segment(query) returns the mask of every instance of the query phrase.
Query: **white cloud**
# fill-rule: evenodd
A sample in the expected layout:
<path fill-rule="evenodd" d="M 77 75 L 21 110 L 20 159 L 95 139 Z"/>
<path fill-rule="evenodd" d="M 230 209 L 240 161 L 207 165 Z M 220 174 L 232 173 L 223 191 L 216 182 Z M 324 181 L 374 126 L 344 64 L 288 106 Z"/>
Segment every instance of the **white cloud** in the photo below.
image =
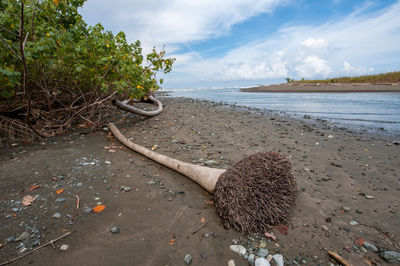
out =
<path fill-rule="evenodd" d="M 237 24 L 257 15 L 271 12 L 278 6 L 288 2 L 288 0 L 206 0 L 199 1 L 175 0 L 164 1 L 160 0 L 145 1 L 137 0 L 89 0 L 84 6 L 81 12 L 87 21 L 92 24 L 97 23 L 93 17 L 102 17 L 102 22 L 106 27 L 115 31 L 124 30 L 132 41 L 139 39 L 144 42 L 145 46 L 182 43 L 197 41 L 221 35 L 227 33 L 233 25 Z"/>
<path fill-rule="evenodd" d="M 345 61 L 344 60 L 343 67 L 341 70 L 342 73 L 346 74 L 355 75 L 366 74 L 373 71 L 375 69 L 372 67 L 367 68 L 365 67 L 355 67 L 351 66 L 349 62 Z"/>
<path fill-rule="evenodd" d="M 304 60 L 303 59 L 301 64 L 295 66 L 295 68 L 299 76 L 306 78 L 310 78 L 315 76 L 319 76 L 326 77 L 332 72 L 332 70 L 328 65 L 327 61 L 316 56 L 308 56 Z"/>
<path fill-rule="evenodd" d="M 313 38 L 309 38 L 302 42 L 302 46 L 306 48 L 327 48 L 329 45 L 328 41 L 325 39 L 321 38 L 317 39 Z"/>

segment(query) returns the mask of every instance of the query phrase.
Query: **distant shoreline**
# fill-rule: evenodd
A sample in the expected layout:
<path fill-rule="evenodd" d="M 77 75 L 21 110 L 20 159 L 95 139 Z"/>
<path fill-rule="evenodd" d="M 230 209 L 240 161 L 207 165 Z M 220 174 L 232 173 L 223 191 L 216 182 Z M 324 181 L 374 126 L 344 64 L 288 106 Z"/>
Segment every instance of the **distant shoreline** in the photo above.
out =
<path fill-rule="evenodd" d="M 276 84 L 264 86 L 260 86 L 247 88 L 241 88 L 240 91 L 245 92 L 283 92 L 291 93 L 295 92 L 302 93 L 312 92 L 319 93 L 354 93 L 361 92 L 359 93 L 372 92 L 400 92 L 400 83 L 389 84 L 381 84 L 359 83 L 352 83 L 348 84 L 342 83 L 325 84 L 321 83 L 313 84 L 289 83 L 287 84 Z"/>

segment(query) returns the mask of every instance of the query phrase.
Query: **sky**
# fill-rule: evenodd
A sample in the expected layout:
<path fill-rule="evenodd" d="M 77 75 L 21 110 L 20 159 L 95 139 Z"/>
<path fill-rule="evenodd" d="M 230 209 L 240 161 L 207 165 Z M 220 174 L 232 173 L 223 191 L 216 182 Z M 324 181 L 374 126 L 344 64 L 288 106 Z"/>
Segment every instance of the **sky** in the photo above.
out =
<path fill-rule="evenodd" d="M 164 77 L 165 82 L 162 86 L 166 89 L 253 86 L 286 82 L 286 78 L 297 79 L 313 79 L 381 73 L 400 70 L 400 0 L 254 0 L 100 0 L 88 0 L 80 11 L 88 25 L 100 23 L 115 34 L 124 30 L 130 43 L 140 39 L 145 52 L 153 48 L 166 50 L 167 56 L 176 58 L 172 72 Z"/>

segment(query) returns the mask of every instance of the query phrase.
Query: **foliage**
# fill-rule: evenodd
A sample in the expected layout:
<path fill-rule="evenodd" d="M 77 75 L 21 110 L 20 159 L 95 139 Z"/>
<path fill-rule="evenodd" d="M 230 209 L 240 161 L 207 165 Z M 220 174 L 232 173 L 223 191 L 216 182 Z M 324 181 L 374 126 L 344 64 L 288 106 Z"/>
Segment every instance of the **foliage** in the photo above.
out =
<path fill-rule="evenodd" d="M 394 72 L 390 72 L 373 75 L 367 75 L 352 77 L 343 77 L 333 78 L 321 80 L 307 80 L 301 79 L 301 81 L 297 81 L 291 80 L 292 82 L 305 83 L 400 83 L 400 71 L 396 71 Z"/>
<path fill-rule="evenodd" d="M 154 49 L 147 56 L 143 56 L 140 40 L 129 44 L 123 31 L 115 35 L 110 31 L 105 31 L 102 25 L 88 26 L 77 11 L 84 4 L 85 0 L 1 0 L 0 7 L 0 114 L 9 117 L 17 110 L 19 114 L 26 113 L 24 119 L 32 126 L 42 121 L 42 127 L 36 126 L 40 130 L 44 130 L 43 121 L 56 119 L 59 127 L 69 126 L 72 119 L 81 116 L 84 111 L 80 106 L 96 107 L 112 97 L 126 98 L 127 97 L 140 99 L 160 88 L 163 79 L 157 79 L 157 73 L 161 72 L 166 73 L 170 72 L 175 58 L 165 58 L 165 50 L 158 51 Z M 37 108 L 35 112 L 30 108 Z"/>

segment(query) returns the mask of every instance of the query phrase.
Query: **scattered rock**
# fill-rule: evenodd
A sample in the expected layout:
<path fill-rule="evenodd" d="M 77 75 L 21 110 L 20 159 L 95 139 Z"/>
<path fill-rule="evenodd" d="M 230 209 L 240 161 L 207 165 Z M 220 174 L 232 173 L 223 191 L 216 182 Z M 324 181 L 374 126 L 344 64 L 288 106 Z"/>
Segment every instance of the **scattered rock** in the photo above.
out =
<path fill-rule="evenodd" d="M 103 163 L 110 165 L 112 163 L 110 161 L 106 161 Z"/>
<path fill-rule="evenodd" d="M 233 252 L 237 253 L 243 256 L 246 254 L 246 248 L 241 245 L 231 245 L 230 248 Z"/>
<path fill-rule="evenodd" d="M 26 247 L 25 243 L 21 243 L 15 248 L 20 249 L 26 249 Z"/>
<path fill-rule="evenodd" d="M 379 252 L 379 256 L 386 261 L 390 263 L 393 263 L 400 264 L 400 253 L 393 251 L 383 250 Z"/>
<path fill-rule="evenodd" d="M 259 248 L 257 251 L 256 256 L 261 257 L 266 257 L 268 254 L 268 250 L 263 248 Z"/>
<path fill-rule="evenodd" d="M 274 260 L 275 261 L 277 266 L 284 266 L 284 262 L 283 257 L 281 254 L 276 254 L 272 256 Z"/>
<path fill-rule="evenodd" d="M 116 234 L 120 233 L 120 228 L 115 226 L 115 227 L 110 228 L 110 232 L 113 234 Z"/>
<path fill-rule="evenodd" d="M 128 192 L 132 190 L 132 188 L 128 186 L 121 186 L 120 189 L 121 190 L 125 192 Z"/>
<path fill-rule="evenodd" d="M 345 212 L 350 212 L 351 210 L 351 208 L 349 207 L 344 207 L 346 206 L 342 207 L 342 210 Z"/>
<path fill-rule="evenodd" d="M 56 219 L 61 218 L 61 214 L 59 213 L 55 213 L 53 216 L 53 218 L 58 218 Z"/>
<path fill-rule="evenodd" d="M 392 143 L 395 145 L 400 145 L 400 141 L 393 141 Z"/>
<path fill-rule="evenodd" d="M 328 232 L 329 230 L 329 228 L 327 226 L 323 225 L 322 224 L 321 228 L 323 231 Z"/>
<path fill-rule="evenodd" d="M 204 165 L 209 167 L 219 165 L 218 162 L 217 162 L 213 160 L 208 160 L 204 162 Z"/>
<path fill-rule="evenodd" d="M 60 250 L 65 251 L 69 249 L 69 245 L 65 244 L 64 244 L 60 246 Z"/>
<path fill-rule="evenodd" d="M 270 263 L 264 258 L 257 258 L 255 261 L 255 266 L 270 266 Z"/>
<path fill-rule="evenodd" d="M 78 187 L 82 187 L 83 185 L 84 184 L 80 182 L 75 185 Z"/>
<path fill-rule="evenodd" d="M 14 242 L 15 241 L 15 237 L 13 236 L 12 236 L 6 239 L 7 244 L 8 243 Z"/>
<path fill-rule="evenodd" d="M 233 259 L 228 261 L 228 266 L 235 266 L 235 263 Z"/>
<path fill-rule="evenodd" d="M 21 241 L 27 239 L 29 237 L 29 233 L 25 231 L 26 232 L 24 232 L 19 236 L 14 240 L 16 241 Z"/>
<path fill-rule="evenodd" d="M 58 198 L 54 201 L 61 203 L 62 203 L 67 200 L 66 199 L 66 198 Z"/>
<path fill-rule="evenodd" d="M 374 196 L 365 194 L 364 197 L 367 199 L 374 199 Z"/>
<path fill-rule="evenodd" d="M 349 224 L 353 226 L 358 225 L 360 224 L 358 222 L 353 220 L 354 221 L 350 221 Z"/>
<path fill-rule="evenodd" d="M 248 257 L 248 259 L 247 259 L 250 265 L 254 265 L 255 263 L 255 255 L 254 254 L 250 254 Z"/>
<path fill-rule="evenodd" d="M 191 254 L 185 254 L 184 259 L 185 263 L 188 265 L 190 265 L 192 263 L 192 259 L 193 259 Z"/>
<path fill-rule="evenodd" d="M 378 248 L 373 244 L 366 241 L 364 241 L 363 246 L 368 250 L 370 250 L 374 252 L 378 252 Z"/>

